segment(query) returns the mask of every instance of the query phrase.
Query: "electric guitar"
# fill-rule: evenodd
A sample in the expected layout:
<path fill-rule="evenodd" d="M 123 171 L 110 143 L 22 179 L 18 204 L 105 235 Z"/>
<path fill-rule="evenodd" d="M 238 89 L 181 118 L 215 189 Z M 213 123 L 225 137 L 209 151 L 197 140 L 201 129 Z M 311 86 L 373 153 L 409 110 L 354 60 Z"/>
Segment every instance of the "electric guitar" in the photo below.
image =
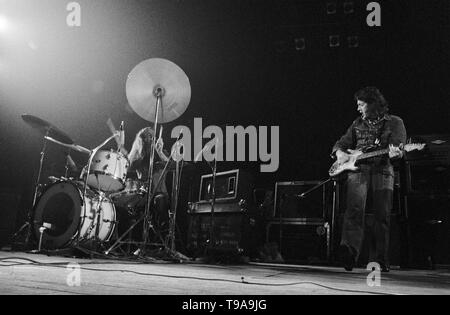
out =
<path fill-rule="evenodd" d="M 357 171 L 358 169 L 357 163 L 363 160 L 375 157 L 384 155 L 389 154 L 389 148 L 384 149 L 366 153 L 356 150 L 348 150 L 350 154 L 349 155 L 349 160 L 343 163 L 340 163 L 337 161 L 333 164 L 329 170 L 329 174 L 332 178 L 338 175 L 347 171 Z M 402 149 L 407 152 L 418 150 L 423 150 L 426 144 L 405 144 Z"/>

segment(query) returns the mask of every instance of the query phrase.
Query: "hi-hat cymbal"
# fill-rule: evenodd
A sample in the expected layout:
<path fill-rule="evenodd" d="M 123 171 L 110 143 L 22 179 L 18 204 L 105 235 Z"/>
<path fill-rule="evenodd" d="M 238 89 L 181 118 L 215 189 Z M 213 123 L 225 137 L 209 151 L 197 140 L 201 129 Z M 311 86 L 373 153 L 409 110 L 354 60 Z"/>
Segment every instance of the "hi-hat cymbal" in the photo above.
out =
<path fill-rule="evenodd" d="M 128 101 L 132 109 L 142 118 L 150 122 L 155 122 L 155 115 L 157 99 L 157 90 L 161 91 L 162 101 L 162 105 L 159 112 L 158 123 L 165 123 L 173 121 L 182 115 L 188 107 L 191 96 L 191 88 L 189 80 L 187 76 L 182 69 L 172 62 L 165 59 L 157 58 L 153 58 L 144 61 L 138 64 L 129 74 L 126 84 L 126 93 Z"/>
<path fill-rule="evenodd" d="M 66 134 L 53 125 L 46 121 L 33 115 L 23 114 L 22 119 L 29 125 L 33 128 L 39 131 L 42 135 L 54 138 L 55 139 L 66 144 L 74 144 L 74 141 Z"/>

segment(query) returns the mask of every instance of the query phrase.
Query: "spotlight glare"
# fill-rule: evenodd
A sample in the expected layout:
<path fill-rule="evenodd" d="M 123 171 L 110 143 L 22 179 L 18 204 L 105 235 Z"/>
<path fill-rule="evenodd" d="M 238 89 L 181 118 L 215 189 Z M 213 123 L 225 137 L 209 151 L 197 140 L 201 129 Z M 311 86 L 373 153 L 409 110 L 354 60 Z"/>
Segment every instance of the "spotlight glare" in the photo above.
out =
<path fill-rule="evenodd" d="M 2 33 L 8 31 L 8 30 L 10 26 L 10 24 L 7 18 L 3 16 L 0 15 L 0 32 Z"/>

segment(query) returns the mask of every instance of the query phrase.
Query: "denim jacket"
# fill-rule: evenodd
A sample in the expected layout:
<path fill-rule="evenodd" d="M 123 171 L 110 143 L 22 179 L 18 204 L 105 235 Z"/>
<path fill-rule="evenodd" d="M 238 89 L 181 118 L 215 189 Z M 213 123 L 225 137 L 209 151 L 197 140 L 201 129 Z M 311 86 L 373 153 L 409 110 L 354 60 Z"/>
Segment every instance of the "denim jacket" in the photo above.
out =
<path fill-rule="evenodd" d="M 375 150 L 385 149 L 391 144 L 395 146 L 406 143 L 406 130 L 402 119 L 397 116 L 386 114 L 383 118 L 373 124 L 367 120 L 360 117 L 355 120 L 348 129 L 346 133 L 337 141 L 333 148 L 332 152 L 333 156 L 337 150 L 345 151 L 349 149 L 358 150 L 365 152 Z M 374 158 L 368 161 L 377 164 L 390 164 L 388 157 L 384 157 L 380 158 Z"/>

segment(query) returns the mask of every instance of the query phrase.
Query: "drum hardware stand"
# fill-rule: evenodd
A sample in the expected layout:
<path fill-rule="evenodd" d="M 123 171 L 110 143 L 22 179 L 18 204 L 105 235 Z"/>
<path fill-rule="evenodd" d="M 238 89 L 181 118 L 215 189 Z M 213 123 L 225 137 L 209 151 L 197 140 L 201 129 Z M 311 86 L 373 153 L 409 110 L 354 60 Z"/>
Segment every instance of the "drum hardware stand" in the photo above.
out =
<path fill-rule="evenodd" d="M 152 200 L 155 196 L 155 192 L 152 192 L 153 178 L 154 164 L 156 141 L 156 133 L 158 126 L 159 112 L 162 105 L 162 99 L 165 94 L 165 89 L 158 84 L 153 90 L 153 94 L 156 98 L 156 106 L 154 122 L 154 134 L 152 138 L 152 144 L 149 162 L 149 168 L 147 182 L 149 191 L 147 195 L 145 210 L 144 214 L 143 235 L 143 245 L 142 243 L 140 254 L 145 256 L 146 246 L 148 242 L 149 234 L 149 228 L 151 227 L 150 216 L 150 209 Z M 166 171 L 168 163 L 165 168 Z M 161 181 L 162 177 L 158 180 Z M 161 176 L 164 175 L 164 171 Z"/>
<path fill-rule="evenodd" d="M 119 132 L 117 132 L 111 136 L 98 146 L 90 151 L 90 156 L 88 162 L 88 166 L 86 170 L 82 199 L 84 210 L 85 214 L 86 212 L 86 199 L 88 184 L 89 177 L 93 159 L 96 153 L 105 145 L 111 140 L 119 135 Z M 78 247 L 78 245 L 80 241 L 80 235 L 79 232 L 75 242 L 75 247 Z M 96 240 L 98 237 L 98 235 L 96 231 Z M 94 219 L 92 224 L 94 224 L 95 220 Z M 80 228 L 79 226 L 78 231 Z"/>
<path fill-rule="evenodd" d="M 46 134 L 44 137 L 42 149 L 40 153 L 40 161 L 38 173 L 34 188 L 32 204 L 31 208 L 28 212 L 28 217 L 26 222 L 22 226 L 12 237 L 13 240 L 17 238 L 26 228 L 27 230 L 25 240 L 25 244 L 28 244 L 32 233 L 32 225 L 31 223 L 33 219 L 32 211 L 34 210 L 36 204 L 38 192 L 40 186 L 40 182 L 42 173 L 43 165 L 45 157 L 47 144 L 47 138 L 49 135 L 51 129 L 47 129 Z"/>
<path fill-rule="evenodd" d="M 183 260 L 187 260 L 190 259 L 175 250 L 175 236 L 174 234 L 175 230 L 176 208 L 169 217 L 169 235 L 166 241 L 164 240 L 159 232 L 154 227 L 150 219 L 148 222 L 149 226 L 148 228 L 153 230 L 161 240 L 167 252 L 173 257 Z M 155 193 L 159 188 L 166 173 L 169 165 L 176 151 L 173 150 L 160 176 L 153 192 L 149 189 L 147 194 L 150 200 L 150 204 L 154 201 Z M 146 214 L 144 213 L 116 242 L 104 253 L 108 255 L 121 244 L 123 239 L 138 225 L 144 220 L 146 220 Z M 176 161 L 177 165 L 174 181 L 176 184 L 172 192 L 173 201 L 176 201 L 170 206 L 177 207 L 177 202 L 179 190 L 179 185 L 181 178 L 181 171 L 179 171 L 179 161 Z M 149 245 L 147 238 L 147 242 L 138 243 L 136 244 L 141 244 L 141 248 L 136 251 L 134 255 L 145 256 L 145 252 L 142 252 L 142 247 Z"/>
<path fill-rule="evenodd" d="M 120 236 L 116 242 L 104 253 L 108 256 L 117 246 L 121 244 L 123 239 L 139 224 L 145 219 L 145 212 L 139 219 L 134 222 L 132 226 Z M 168 165 L 168 163 L 167 163 L 156 185 L 155 190 L 156 191 L 159 187 L 166 172 Z M 151 195 L 150 198 L 150 203 L 153 202 L 155 196 L 156 195 L 151 192 L 151 189 L 148 189 L 147 196 Z M 150 228 L 152 228 L 156 235 L 156 232 L 153 226 L 150 222 Z M 138 203 L 134 206 L 136 207 L 140 204 Z M 145 202 L 147 203 L 147 197 Z"/>
<path fill-rule="evenodd" d="M 105 250 L 105 255 L 108 255 L 114 250 L 121 244 L 123 239 L 138 225 L 145 220 L 145 213 L 128 228 L 117 240 L 106 252 Z M 155 188 L 156 189 L 158 189 L 162 181 L 166 168 L 165 168 L 160 177 Z M 138 242 L 137 244 L 141 245 L 141 248 L 136 251 L 136 255 L 140 254 L 141 252 L 142 245 L 146 245 L 148 244 Z M 149 225 L 150 224 L 149 228 L 151 228 L 157 235 L 156 231 L 150 221 Z M 150 199 L 150 202 L 153 202 L 155 195 L 153 193 Z M 150 189 L 147 195 L 151 194 Z M 162 241 L 162 237 L 160 236 L 160 237 Z"/>
<path fill-rule="evenodd" d="M 182 168 L 180 171 L 180 161 L 177 160 L 176 163 L 175 174 L 173 180 L 172 200 L 171 205 L 172 210 L 169 214 L 169 233 L 167 241 L 167 248 L 172 252 L 176 251 L 175 245 L 176 231 L 175 232 L 176 226 L 176 216 L 178 204 L 179 191 L 180 185 Z"/>

